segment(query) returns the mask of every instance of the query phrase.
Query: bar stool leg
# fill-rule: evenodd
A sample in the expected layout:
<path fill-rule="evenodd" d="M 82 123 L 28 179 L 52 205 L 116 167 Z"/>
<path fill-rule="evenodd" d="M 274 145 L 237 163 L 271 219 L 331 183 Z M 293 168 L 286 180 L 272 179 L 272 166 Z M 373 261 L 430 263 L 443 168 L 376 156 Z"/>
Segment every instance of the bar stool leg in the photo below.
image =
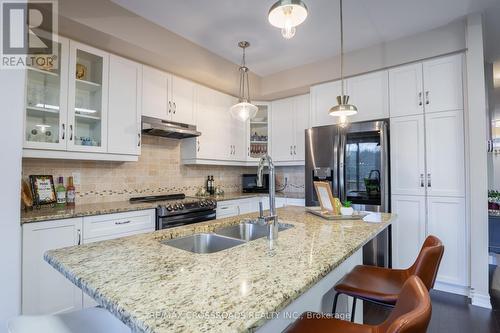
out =
<path fill-rule="evenodd" d="M 336 293 L 334 297 L 334 299 L 332 311 L 333 316 L 335 317 L 336 313 L 336 309 L 339 295 L 340 295 L 340 293 Z"/>
<path fill-rule="evenodd" d="M 355 312 L 356 308 L 356 304 L 357 298 L 353 297 L 353 303 L 351 315 L 351 320 L 349 321 L 354 322 Z"/>

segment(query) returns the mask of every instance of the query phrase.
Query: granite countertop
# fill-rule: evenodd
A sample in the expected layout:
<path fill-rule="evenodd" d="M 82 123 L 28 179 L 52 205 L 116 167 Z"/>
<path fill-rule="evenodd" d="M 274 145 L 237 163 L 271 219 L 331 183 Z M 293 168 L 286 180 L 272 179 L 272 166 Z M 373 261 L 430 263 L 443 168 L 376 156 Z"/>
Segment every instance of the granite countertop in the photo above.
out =
<path fill-rule="evenodd" d="M 390 214 L 374 214 L 367 216 L 365 220 L 380 220 L 380 224 L 361 221 L 327 221 L 305 212 L 304 208 L 291 206 L 277 210 L 281 222 L 293 224 L 294 228 L 282 231 L 272 250 L 268 239 L 262 238 L 213 254 L 196 254 L 161 244 L 160 241 L 194 233 L 212 231 L 217 227 L 236 224 L 243 218 L 257 216 L 250 214 L 159 231 L 151 233 L 49 251 L 44 255 L 49 263 L 113 314 L 137 332 L 241 332 L 254 331 L 266 322 L 266 317 L 283 309 L 339 265 L 392 222 L 394 216 Z"/>
<path fill-rule="evenodd" d="M 119 201 L 115 202 L 101 203 L 77 205 L 73 207 L 45 207 L 21 212 L 21 224 L 28 223 L 70 218 L 107 214 L 143 210 L 156 208 L 159 202 L 141 203 L 131 203 L 128 201 Z M 203 197 L 206 198 L 212 198 L 218 201 L 232 200 L 263 196 L 268 196 L 264 193 L 229 193 L 222 196 Z M 277 193 L 277 197 L 298 198 L 304 198 L 304 194 L 300 193 Z"/>

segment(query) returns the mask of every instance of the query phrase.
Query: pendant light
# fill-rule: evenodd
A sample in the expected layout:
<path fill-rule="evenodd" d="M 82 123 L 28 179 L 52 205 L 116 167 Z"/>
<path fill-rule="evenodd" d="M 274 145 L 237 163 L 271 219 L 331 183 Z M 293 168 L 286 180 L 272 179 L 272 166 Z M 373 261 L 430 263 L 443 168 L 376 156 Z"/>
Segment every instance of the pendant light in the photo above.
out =
<path fill-rule="evenodd" d="M 341 49 L 340 59 L 341 61 L 341 95 L 337 97 L 337 105 L 333 107 L 329 110 L 329 114 L 332 116 L 340 117 L 341 123 L 342 124 L 346 123 L 348 116 L 356 115 L 358 111 L 355 105 L 349 104 L 349 96 L 344 94 L 344 88 L 343 65 L 343 52 L 344 54 L 343 46 L 344 48 L 343 41 L 343 0 L 340 0 L 340 15 Z"/>
<path fill-rule="evenodd" d="M 230 112 L 233 117 L 234 118 L 244 122 L 251 118 L 255 117 L 258 110 L 257 106 L 253 105 L 250 100 L 248 71 L 250 71 L 246 65 L 245 49 L 250 46 L 250 43 L 246 41 L 242 41 L 238 43 L 239 47 L 243 49 L 243 53 L 242 64 L 239 69 L 240 78 L 239 87 L 239 102 L 230 108 Z"/>
<path fill-rule="evenodd" d="M 268 13 L 268 19 L 271 25 L 281 29 L 282 36 L 286 39 L 290 39 L 294 37 L 296 30 L 296 26 L 297 26 L 304 22 L 308 14 L 308 10 L 304 2 L 300 0 L 279 0 L 271 7 Z"/>

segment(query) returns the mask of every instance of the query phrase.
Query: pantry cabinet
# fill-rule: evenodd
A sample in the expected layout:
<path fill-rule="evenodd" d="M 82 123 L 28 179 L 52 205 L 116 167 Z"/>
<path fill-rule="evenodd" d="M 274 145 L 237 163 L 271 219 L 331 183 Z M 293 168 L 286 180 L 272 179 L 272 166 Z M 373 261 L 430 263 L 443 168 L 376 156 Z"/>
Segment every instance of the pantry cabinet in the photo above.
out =
<path fill-rule="evenodd" d="M 272 133 L 271 140 L 273 161 L 279 164 L 294 165 L 303 165 L 305 158 L 305 131 L 309 126 L 309 120 L 310 116 L 309 109 L 309 94 L 275 101 L 272 102 L 272 111 L 271 115 Z"/>
<path fill-rule="evenodd" d="M 43 258 L 45 251 L 81 244 L 82 240 L 82 218 L 77 218 L 70 219 L 24 224 L 22 230 L 22 314 L 27 315 L 58 314 L 58 313 L 77 310 L 82 308 L 82 291 L 46 262 Z"/>

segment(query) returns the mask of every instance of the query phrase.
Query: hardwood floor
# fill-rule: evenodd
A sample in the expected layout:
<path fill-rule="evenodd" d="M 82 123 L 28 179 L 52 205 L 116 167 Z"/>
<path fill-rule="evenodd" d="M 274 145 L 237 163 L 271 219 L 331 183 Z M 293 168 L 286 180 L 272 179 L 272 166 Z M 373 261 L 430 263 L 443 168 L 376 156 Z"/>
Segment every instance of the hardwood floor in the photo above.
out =
<path fill-rule="evenodd" d="M 471 306 L 467 297 L 447 293 L 433 290 L 431 291 L 432 307 L 432 315 L 431 322 L 427 331 L 429 333 L 500 333 L 500 309 L 491 311 L 487 309 Z M 364 302 L 364 315 L 365 323 L 370 324 L 377 324 L 384 320 L 389 313 L 388 309 L 378 306 Z M 496 304 L 500 305 L 500 301 Z"/>

